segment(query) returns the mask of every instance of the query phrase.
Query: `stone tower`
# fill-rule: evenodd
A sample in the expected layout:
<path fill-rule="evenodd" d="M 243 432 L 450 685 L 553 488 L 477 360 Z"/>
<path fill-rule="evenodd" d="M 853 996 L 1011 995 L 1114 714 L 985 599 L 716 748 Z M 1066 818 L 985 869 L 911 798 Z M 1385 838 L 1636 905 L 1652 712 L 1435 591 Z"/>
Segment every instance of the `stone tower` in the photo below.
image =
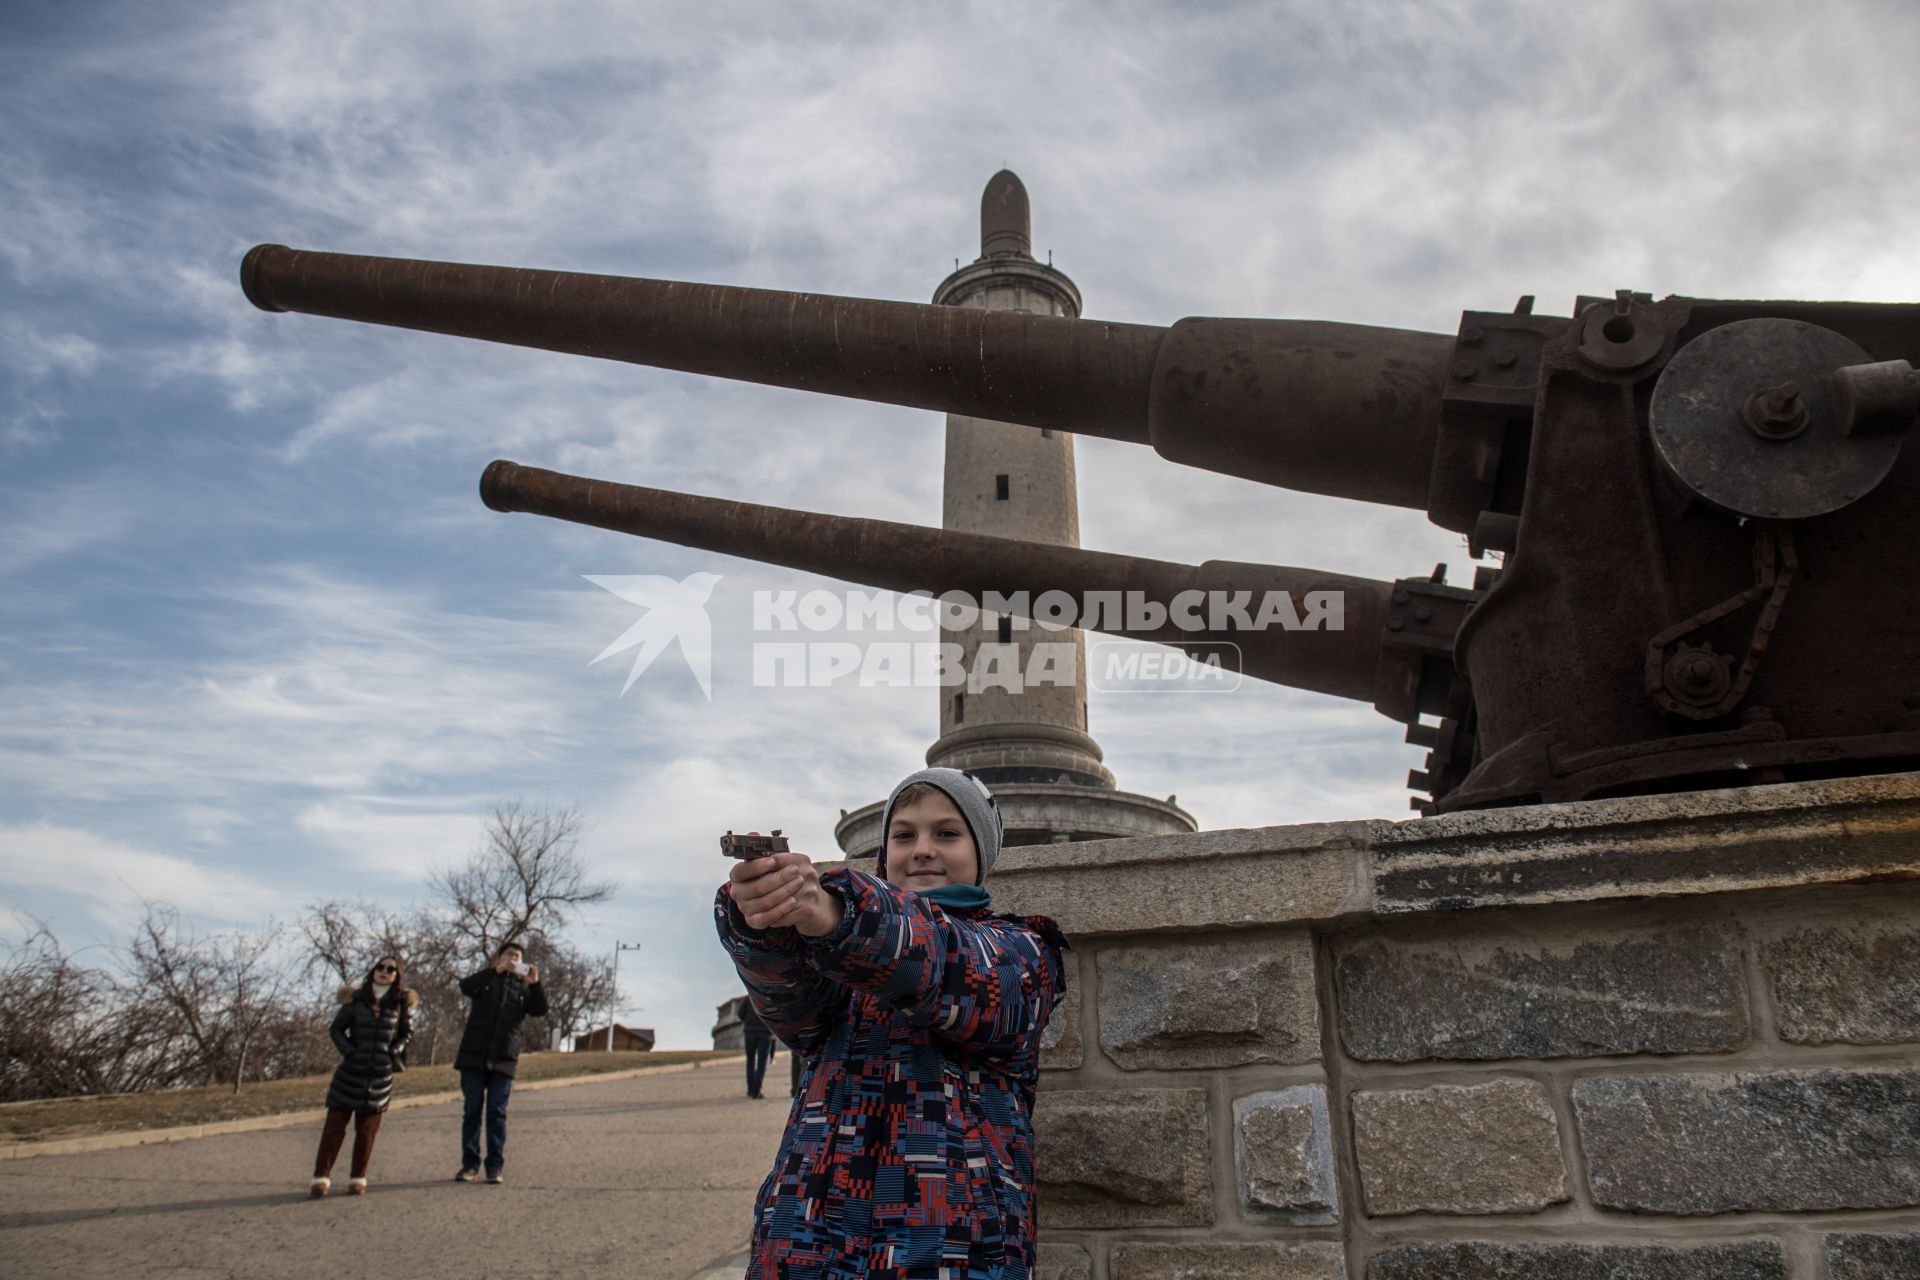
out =
<path fill-rule="evenodd" d="M 1192 831 L 1196 821 L 1171 802 L 1119 791 L 1087 726 L 1085 645 L 1081 631 L 1051 632 L 1002 616 L 982 614 L 976 627 L 942 631 L 942 641 L 960 645 L 968 671 L 1027 672 L 1035 643 L 1055 645 L 1052 655 L 1067 655 L 1059 682 L 1027 685 L 1014 691 L 992 682 L 940 689 L 940 736 L 927 753 L 928 765 L 968 770 L 992 788 L 1001 806 L 1006 846 Z M 1078 547 L 1079 543 L 1073 436 L 951 414 L 947 418 L 943 528 Z M 1082 297 L 1070 278 L 1031 255 L 1029 196 L 1019 178 L 1005 169 L 989 180 L 981 201 L 981 257 L 949 275 L 933 294 L 935 304 L 1079 317 Z M 834 834 L 848 856 L 872 856 L 879 848 L 883 800 L 843 814 Z"/>

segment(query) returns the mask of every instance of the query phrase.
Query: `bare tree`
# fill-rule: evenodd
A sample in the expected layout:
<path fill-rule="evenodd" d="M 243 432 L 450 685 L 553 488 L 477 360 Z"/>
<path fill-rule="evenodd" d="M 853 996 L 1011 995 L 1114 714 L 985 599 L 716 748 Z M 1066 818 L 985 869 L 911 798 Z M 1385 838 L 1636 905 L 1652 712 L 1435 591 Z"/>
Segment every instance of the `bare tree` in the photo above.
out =
<path fill-rule="evenodd" d="M 87 1068 L 64 1058 L 65 1046 L 99 1000 L 99 976 L 72 962 L 43 924 L 34 933 L 18 945 L 10 946 L 4 964 L 0 964 L 0 1100 L 15 1101 L 36 1097 L 88 1092 Z"/>
<path fill-rule="evenodd" d="M 618 1002 L 612 963 L 607 957 L 591 958 L 564 940 L 536 937 L 530 942 L 532 958 L 538 963 L 548 1003 L 546 1035 L 558 1037 L 561 1044 L 589 1028 L 597 1012 L 610 1012 Z"/>
<path fill-rule="evenodd" d="M 463 867 L 435 872 L 431 882 L 453 930 L 474 957 L 485 957 L 506 941 L 532 935 L 557 936 L 582 908 L 608 900 L 616 889 L 613 881 L 591 879 L 577 852 L 578 839 L 587 824 L 575 807 L 529 806 L 517 801 L 499 805 L 488 818 L 480 846 Z"/>
<path fill-rule="evenodd" d="M 397 913 L 367 902 L 335 899 L 309 906 L 301 918 L 301 930 L 309 944 L 304 969 L 309 976 L 317 970 L 331 974 L 344 984 L 358 984 L 381 957 L 399 958 L 412 986 L 416 970 L 431 965 L 452 942 L 443 924 L 424 911 Z"/>
<path fill-rule="evenodd" d="M 110 972 L 82 965 L 66 952 L 45 925 L 37 922 L 33 933 L 8 949 L 0 970 L 0 1102 L 84 1094 L 133 1091 L 165 1082 L 166 1066 L 140 1028 L 121 1016 L 121 995 Z"/>
<path fill-rule="evenodd" d="M 290 976 L 275 953 L 275 930 L 270 922 L 261 934 L 237 932 L 202 937 L 195 934 L 172 906 L 150 902 L 127 950 L 131 991 L 125 1014 L 148 1023 L 180 1066 L 181 1083 L 231 1082 L 236 1092 L 251 1070 L 256 1078 L 276 1074 L 289 1063 L 309 1063 L 312 1054 L 299 1042 L 317 1039 L 313 1016 L 294 1011 Z M 249 1056 L 264 1045 L 270 1051 L 252 1065 Z"/>
<path fill-rule="evenodd" d="M 457 984 L 464 973 L 462 942 L 445 920 L 423 907 L 410 916 L 404 949 L 400 953 L 407 966 L 408 984 L 420 995 L 420 1005 L 415 1014 L 412 1058 L 429 1066 L 451 1060 L 459 1042 L 468 1005 Z"/>
<path fill-rule="evenodd" d="M 335 899 L 309 906 L 300 921 L 308 946 L 305 967 L 308 976 L 321 971 L 345 983 L 358 983 L 378 958 L 389 955 L 401 960 L 407 986 L 416 992 L 420 1002 L 413 1015 L 412 1061 L 434 1066 L 456 1046 L 466 1007 L 457 985 L 463 971 L 465 943 L 440 913 L 420 907 L 401 914 L 366 902 Z"/>
<path fill-rule="evenodd" d="M 379 909 L 363 902 L 333 899 L 307 907 L 300 920 L 300 928 L 310 947 L 303 967 L 309 977 L 317 971 L 327 973 L 342 983 L 353 981 L 363 962 L 369 961 L 369 937 L 377 930 L 370 927 L 380 914 Z"/>
<path fill-rule="evenodd" d="M 331 1063 L 322 1020 L 315 1008 L 288 997 L 288 973 L 275 952 L 271 933 L 194 938 L 170 908 L 153 904 L 129 944 L 123 974 L 79 964 L 44 927 L 8 950 L 0 969 L 0 1100 L 136 1091 L 215 1082 L 305 1074 Z"/>

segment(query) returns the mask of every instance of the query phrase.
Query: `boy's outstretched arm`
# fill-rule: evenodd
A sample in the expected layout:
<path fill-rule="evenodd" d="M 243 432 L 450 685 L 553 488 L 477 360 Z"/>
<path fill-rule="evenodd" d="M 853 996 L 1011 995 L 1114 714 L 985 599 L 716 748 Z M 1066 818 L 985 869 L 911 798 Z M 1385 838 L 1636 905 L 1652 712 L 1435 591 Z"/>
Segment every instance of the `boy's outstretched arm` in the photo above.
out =
<path fill-rule="evenodd" d="M 952 916 L 918 895 L 866 874 L 842 869 L 819 877 L 820 889 L 837 900 L 839 920 L 832 930 L 804 941 L 807 962 L 830 980 L 874 994 L 907 1014 L 909 1020 L 966 1049 L 991 1057 L 1013 1056 L 1049 1018 L 1055 1001 L 1066 991 L 1061 951 L 1068 944 L 1051 921 L 1002 918 L 969 920 Z"/>
<path fill-rule="evenodd" d="M 806 962 L 802 940 L 791 927 L 753 928 L 734 900 L 735 885 L 757 878 L 746 874 L 759 862 L 773 863 L 771 858 L 736 866 L 734 876 L 721 886 L 715 898 L 715 926 L 760 1016 L 780 1040 L 811 1055 L 824 1042 L 843 1011 L 850 993 Z"/>

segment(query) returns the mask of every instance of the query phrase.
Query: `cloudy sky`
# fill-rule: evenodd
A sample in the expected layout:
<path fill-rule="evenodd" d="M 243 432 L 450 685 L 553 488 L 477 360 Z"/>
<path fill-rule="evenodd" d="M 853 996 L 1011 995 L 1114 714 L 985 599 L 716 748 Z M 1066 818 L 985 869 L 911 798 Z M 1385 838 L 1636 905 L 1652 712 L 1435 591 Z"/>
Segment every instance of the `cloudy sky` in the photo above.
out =
<path fill-rule="evenodd" d="M 942 429 L 935 415 L 252 309 L 235 276 L 252 243 L 661 277 L 919 301 L 978 244 L 978 192 L 1004 163 L 1032 193 L 1035 248 L 1076 279 L 1093 318 L 1162 324 L 1190 314 L 1296 316 L 1453 332 L 1459 312 L 1612 291 L 1902 301 L 1920 297 L 1920 170 L 1903 161 L 1920 126 L 1920 11 L 1901 3 L 954 3 L 250 3 L 11 0 L 0 8 L 0 904 L 0 931 L 45 919 L 71 947 L 113 943 L 143 896 L 174 902 L 208 930 L 284 923 L 327 896 L 413 901 L 428 870 L 463 859 L 497 800 L 577 804 L 594 824 L 582 849 L 622 890 L 583 932 L 591 946 L 642 942 L 623 962 L 633 1021 L 658 1026 L 664 1046 L 698 1046 L 733 980 L 706 922 L 721 829 L 781 825 L 823 855 L 838 811 L 879 798 L 936 734 L 931 690 L 753 688 L 746 624 L 753 590 L 834 585 L 742 562 L 483 508 L 474 484 L 492 457 L 697 493 L 937 525 Z M 1252 685 L 1231 699 L 1091 696 L 1091 725 L 1123 787 L 1178 798 L 1210 828 L 1405 814 L 1403 777 L 1420 755 L 1365 707 Z M 1394 578 L 1446 561 L 1469 577 L 1464 546 L 1410 513 L 1287 493 L 1177 467 L 1138 447 L 1079 442 L 1084 545 L 1178 560 L 1261 560 Z M 639 612 L 585 576 L 716 574 L 712 700 L 671 652 L 622 693 L 629 663 L 591 661 Z"/>

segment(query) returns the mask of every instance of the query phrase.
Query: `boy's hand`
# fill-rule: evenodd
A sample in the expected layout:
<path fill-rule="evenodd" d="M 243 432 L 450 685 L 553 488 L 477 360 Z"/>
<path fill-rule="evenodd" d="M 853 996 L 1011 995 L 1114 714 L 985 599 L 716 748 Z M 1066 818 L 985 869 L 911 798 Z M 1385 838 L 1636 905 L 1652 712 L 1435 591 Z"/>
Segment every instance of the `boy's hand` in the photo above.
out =
<path fill-rule="evenodd" d="M 838 897 L 820 887 L 818 871 L 804 853 L 789 852 L 738 862 L 729 872 L 733 901 L 749 927 L 758 930 L 792 926 L 805 936 L 818 937 L 834 931 L 841 923 L 842 909 Z"/>
<path fill-rule="evenodd" d="M 536 965 L 529 964 L 527 973 L 524 980 L 530 985 L 539 983 L 540 977 L 539 971 Z"/>

